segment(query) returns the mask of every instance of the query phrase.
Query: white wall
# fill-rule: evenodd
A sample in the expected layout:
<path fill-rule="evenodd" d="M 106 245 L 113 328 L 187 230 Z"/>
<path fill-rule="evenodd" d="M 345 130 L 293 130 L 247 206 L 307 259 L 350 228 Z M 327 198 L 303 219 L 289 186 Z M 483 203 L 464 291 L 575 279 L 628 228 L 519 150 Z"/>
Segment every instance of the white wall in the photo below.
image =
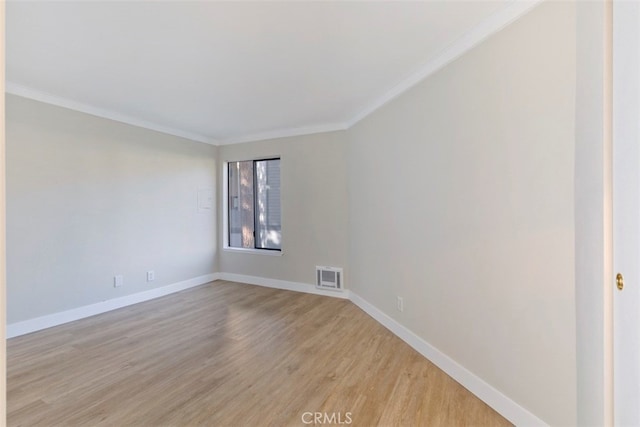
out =
<path fill-rule="evenodd" d="M 8 324 L 136 293 L 215 272 L 217 212 L 197 213 L 197 190 L 208 187 L 215 190 L 216 170 L 216 147 L 163 134 L 14 96 L 8 95 L 6 113 L 7 167 L 7 262 Z M 124 274 L 124 287 L 114 288 L 112 277 L 117 274 Z M 155 270 L 155 282 L 146 282 L 146 270 Z"/>
<path fill-rule="evenodd" d="M 219 147 L 219 168 L 221 172 L 223 162 L 280 156 L 281 160 L 282 251 L 281 257 L 219 250 L 219 272 L 238 274 L 309 284 L 315 284 L 315 265 L 346 267 L 347 259 L 347 195 L 346 136 L 344 131 L 327 133 L 224 146 Z M 219 175 L 219 218 L 222 218 L 222 171 Z M 224 232 L 220 221 L 219 245 L 222 249 Z M 348 281 L 348 268 L 344 274 Z"/>
<path fill-rule="evenodd" d="M 574 250 L 574 221 L 575 4 L 556 2 L 542 5 L 384 107 L 349 130 L 349 265 L 352 290 L 552 426 L 576 424 L 576 344 Z M 404 312 L 399 313 L 395 307 L 396 296 L 404 297 Z"/>
<path fill-rule="evenodd" d="M 4 98 L 0 102 L 0 320 L 0 342 L 5 342 L 6 334 L 6 249 L 5 220 L 6 211 L 5 204 L 5 110 L 5 103 Z M 0 345 L 0 420 L 6 420 L 6 345 Z M 0 47 L 0 89 L 4 95 L 5 79 L 5 59 L 4 42 Z M 5 2 L 0 3 L 0 34 L 5 34 Z"/>

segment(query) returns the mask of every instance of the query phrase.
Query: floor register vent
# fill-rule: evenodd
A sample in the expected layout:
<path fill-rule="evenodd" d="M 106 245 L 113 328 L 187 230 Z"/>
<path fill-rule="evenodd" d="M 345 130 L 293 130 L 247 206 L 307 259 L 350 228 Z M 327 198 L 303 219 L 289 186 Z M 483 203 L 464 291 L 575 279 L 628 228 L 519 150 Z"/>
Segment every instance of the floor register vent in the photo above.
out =
<path fill-rule="evenodd" d="M 326 289 L 339 291 L 343 291 L 343 269 L 341 268 L 321 266 L 316 266 L 316 287 L 320 289 Z"/>

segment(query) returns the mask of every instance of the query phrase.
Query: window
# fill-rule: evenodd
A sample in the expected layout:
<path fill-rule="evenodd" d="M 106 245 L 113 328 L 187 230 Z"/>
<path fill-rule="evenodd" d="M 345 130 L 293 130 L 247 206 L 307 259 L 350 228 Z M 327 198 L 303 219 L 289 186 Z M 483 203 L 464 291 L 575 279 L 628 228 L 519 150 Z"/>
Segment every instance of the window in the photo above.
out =
<path fill-rule="evenodd" d="M 274 250 L 281 251 L 281 217 L 280 194 L 280 159 L 271 159 L 230 162 L 228 164 L 227 188 L 228 200 L 228 246 L 234 248 Z"/>

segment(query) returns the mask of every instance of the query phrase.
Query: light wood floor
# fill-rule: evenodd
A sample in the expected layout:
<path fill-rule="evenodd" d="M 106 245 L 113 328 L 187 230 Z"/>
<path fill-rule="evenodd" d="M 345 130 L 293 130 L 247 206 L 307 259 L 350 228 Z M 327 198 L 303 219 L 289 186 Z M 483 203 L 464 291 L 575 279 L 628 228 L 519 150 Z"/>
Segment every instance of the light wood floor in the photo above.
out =
<path fill-rule="evenodd" d="M 50 426 L 65 425 L 88 426 L 179 426 L 196 425 L 219 426 L 262 426 L 303 425 L 304 412 L 322 412 L 352 426 L 415 426 L 510 425 L 507 421 L 350 302 L 331 298 L 218 281 L 173 295 L 17 338 L 8 340 L 8 426 Z M 313 415 L 306 414 L 304 421 L 313 421 Z"/>

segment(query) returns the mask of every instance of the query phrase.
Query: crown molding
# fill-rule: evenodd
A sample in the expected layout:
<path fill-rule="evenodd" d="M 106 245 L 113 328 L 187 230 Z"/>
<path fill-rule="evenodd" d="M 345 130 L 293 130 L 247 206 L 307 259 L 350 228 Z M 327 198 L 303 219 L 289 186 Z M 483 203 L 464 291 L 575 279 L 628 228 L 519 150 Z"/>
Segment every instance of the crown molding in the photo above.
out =
<path fill-rule="evenodd" d="M 346 130 L 382 107 L 488 38 L 526 14 L 544 0 L 511 0 L 508 4 L 442 50 L 411 74 L 357 113 L 350 120 L 340 123 L 330 123 L 313 126 L 274 130 L 224 139 L 216 139 L 179 129 L 169 127 L 98 107 L 82 103 L 7 81 L 4 90 L 8 93 L 101 117 L 148 129 L 213 145 L 226 145 L 280 138 L 328 132 Z"/>
<path fill-rule="evenodd" d="M 5 87 L 5 92 L 11 94 L 38 101 L 73 110 L 99 117 L 108 119 L 143 128 L 208 144 L 217 145 L 218 141 L 214 139 L 198 134 L 154 123 L 113 111 L 72 100 L 35 89 L 6 80 Z"/>
<path fill-rule="evenodd" d="M 331 123 L 314 126 L 302 127 L 276 130 L 272 131 L 264 132 L 232 138 L 220 141 L 218 145 L 226 145 L 250 142 L 265 140 L 288 137 L 321 133 L 346 130 L 349 126 L 345 123 Z"/>
<path fill-rule="evenodd" d="M 490 36 L 496 33 L 527 13 L 544 0 L 512 0 L 509 4 L 486 19 L 442 50 L 431 59 L 426 62 L 410 75 L 398 83 L 368 106 L 359 112 L 347 122 L 349 128 L 425 79 L 479 44 Z"/>

